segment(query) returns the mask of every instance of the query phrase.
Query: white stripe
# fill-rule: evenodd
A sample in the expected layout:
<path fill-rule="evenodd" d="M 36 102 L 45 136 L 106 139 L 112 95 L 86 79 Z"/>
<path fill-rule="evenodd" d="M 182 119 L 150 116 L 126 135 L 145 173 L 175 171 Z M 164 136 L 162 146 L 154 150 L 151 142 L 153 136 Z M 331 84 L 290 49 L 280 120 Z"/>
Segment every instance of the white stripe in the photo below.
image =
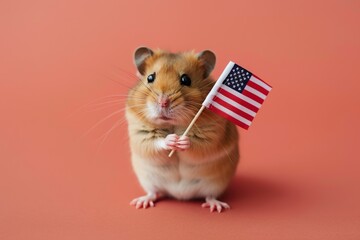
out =
<path fill-rule="evenodd" d="M 247 85 L 244 89 L 252 93 L 260 98 L 264 100 L 266 97 L 267 96 L 257 90 Z"/>
<path fill-rule="evenodd" d="M 230 61 L 220 76 L 211 90 L 202 104 L 204 106 L 209 107 L 209 106 L 213 99 L 216 95 L 218 91 L 218 90 L 221 86 L 224 80 L 228 75 L 231 71 L 233 67 L 235 64 L 234 62 Z"/>
<path fill-rule="evenodd" d="M 242 94 L 236 91 L 225 85 L 224 85 L 220 87 L 227 91 L 238 97 L 243 100 L 254 106 L 259 109 L 261 106 L 261 104 Z"/>
<path fill-rule="evenodd" d="M 253 76 L 250 78 L 250 82 L 251 81 L 255 83 L 263 88 L 268 91 L 271 91 L 272 88 L 264 82 L 260 80 Z"/>
<path fill-rule="evenodd" d="M 229 115 L 240 121 L 249 126 L 251 125 L 251 121 L 248 120 L 242 117 L 228 109 L 219 104 L 215 102 L 214 103 L 213 101 L 211 105 L 216 108 Z"/>
<path fill-rule="evenodd" d="M 256 113 L 245 107 L 236 102 L 229 98 L 225 96 L 220 93 L 218 93 L 217 96 L 218 97 L 224 101 L 230 104 L 236 108 L 237 108 L 250 115 L 254 117 L 255 117 Z"/>

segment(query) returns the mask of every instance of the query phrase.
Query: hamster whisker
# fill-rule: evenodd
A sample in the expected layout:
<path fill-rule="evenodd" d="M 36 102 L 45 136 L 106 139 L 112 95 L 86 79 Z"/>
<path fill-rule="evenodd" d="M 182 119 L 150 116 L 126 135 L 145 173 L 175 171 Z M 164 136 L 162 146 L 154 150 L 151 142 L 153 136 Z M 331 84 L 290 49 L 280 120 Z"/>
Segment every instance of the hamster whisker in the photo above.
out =
<path fill-rule="evenodd" d="M 190 102 L 185 106 L 186 110 L 183 110 L 189 112 L 190 118 L 191 121 L 193 117 L 194 117 L 197 112 L 202 104 L 194 103 L 195 102 Z M 213 116 L 209 115 L 208 118 L 210 118 L 211 122 L 216 123 L 217 123 L 218 120 Z M 222 129 L 223 130 L 225 130 L 225 127 L 222 125 L 220 123 L 218 127 Z M 181 115 L 183 116 L 186 114 Z M 199 106 L 194 106 L 197 105 Z M 190 112 L 191 111 L 193 112 Z"/>
<path fill-rule="evenodd" d="M 97 107 L 93 109 L 88 110 L 88 112 L 91 112 L 98 111 L 112 107 L 119 106 L 117 105 L 122 104 L 122 102 L 115 102 L 111 103 L 102 104 L 102 106 L 98 107 Z"/>
<path fill-rule="evenodd" d="M 113 72 L 115 71 L 111 72 L 117 77 L 123 77 L 127 80 L 129 79 L 134 81 L 131 82 L 135 83 L 137 79 L 138 81 L 138 77 L 135 73 L 131 72 L 128 71 L 124 69 L 117 65 L 112 65 L 112 66 L 116 71 L 120 71 L 118 72 Z M 119 82 L 120 84 L 125 82 Z"/>
<path fill-rule="evenodd" d="M 195 105 L 195 103 L 189 101 L 185 101 L 185 104 L 186 108 L 195 110 L 199 110 L 201 108 L 202 104 Z"/>
<path fill-rule="evenodd" d="M 128 106 L 129 109 L 134 109 L 140 107 L 141 108 L 146 107 L 146 104 L 135 104 L 137 105 Z M 145 110 L 141 110 L 144 111 L 145 113 Z"/>
<path fill-rule="evenodd" d="M 216 83 L 213 81 L 211 81 L 205 84 L 198 88 L 202 90 L 203 89 L 207 88 L 212 85 Z"/>
<path fill-rule="evenodd" d="M 179 99 L 183 97 L 180 95 L 178 96 L 177 96 L 173 99 L 171 100 L 173 103 Z"/>
<path fill-rule="evenodd" d="M 170 97 L 180 92 L 182 92 L 180 91 L 184 88 L 183 87 L 182 85 L 181 87 L 177 89 L 171 93 L 169 94 L 169 98 Z"/>
<path fill-rule="evenodd" d="M 108 137 L 112 131 L 113 131 L 118 127 L 122 125 L 125 121 L 126 119 L 123 118 L 121 121 L 116 121 L 110 129 L 99 138 L 100 141 L 101 139 L 100 145 L 98 147 L 98 151 L 101 147 L 105 142 Z"/>
<path fill-rule="evenodd" d="M 137 89 L 138 92 L 142 94 L 141 95 L 145 96 L 143 98 L 146 96 L 149 96 L 147 95 L 154 97 L 155 100 L 157 97 L 155 93 L 147 91 L 143 89 Z M 131 96 L 128 97 L 131 98 Z"/>
<path fill-rule="evenodd" d="M 189 124 L 195 115 L 196 113 L 196 111 L 192 111 L 192 110 L 186 107 L 182 107 L 181 110 L 178 111 L 182 113 L 178 115 L 180 116 L 178 116 L 176 117 L 185 122 L 189 122 Z"/>
<path fill-rule="evenodd" d="M 169 108 L 172 110 L 174 110 L 178 107 L 182 105 L 182 102 L 179 103 L 174 105 L 173 105 Z"/>
<path fill-rule="evenodd" d="M 122 104 L 127 100 L 124 98 L 119 98 L 121 99 L 111 100 L 110 99 L 107 101 L 90 104 L 84 109 L 85 111 L 90 112 L 101 110 L 106 108 L 120 104 Z"/>
<path fill-rule="evenodd" d="M 122 78 L 116 77 L 115 79 L 112 77 L 104 74 L 100 74 L 103 75 L 101 76 L 115 83 L 120 85 L 121 86 L 127 88 L 125 89 L 129 89 L 132 88 L 134 84 L 132 83 L 131 85 L 127 80 L 129 79 L 125 78 L 124 79 Z M 134 83 L 136 82 L 136 78 L 134 82 L 133 80 Z M 122 81 L 119 80 L 124 80 Z"/>
<path fill-rule="evenodd" d="M 116 66 L 114 66 L 115 68 L 119 70 L 123 73 L 127 75 L 127 76 L 136 80 L 137 79 L 139 78 L 137 77 L 136 74 L 130 72 L 125 70 L 120 67 Z"/>
<path fill-rule="evenodd" d="M 91 128 L 84 133 L 82 137 L 85 137 L 86 136 L 94 129 L 108 119 L 112 117 L 117 114 L 121 113 L 126 109 L 122 109 L 118 110 L 108 115 L 99 121 L 94 124 Z"/>
<path fill-rule="evenodd" d="M 92 104 L 92 106 L 98 106 L 105 105 L 111 103 L 120 103 L 126 101 L 126 99 L 119 99 L 115 100 L 112 100 L 104 102 L 96 103 Z"/>
<path fill-rule="evenodd" d="M 145 98 L 143 97 L 136 97 L 132 96 L 127 98 L 123 101 L 126 102 L 128 102 L 128 100 L 136 100 L 145 101 Z"/>
<path fill-rule="evenodd" d="M 80 106 L 66 117 L 65 119 L 68 119 L 72 117 L 76 114 L 92 106 L 93 105 L 98 103 L 103 100 L 104 101 L 111 100 L 109 99 L 115 98 L 119 98 L 123 96 L 121 95 L 110 95 L 106 96 L 100 97 Z"/>
<path fill-rule="evenodd" d="M 140 83 L 144 84 L 142 85 L 145 86 L 151 93 L 155 94 L 153 95 L 158 97 L 158 94 L 147 84 L 141 79 L 140 78 Z"/>

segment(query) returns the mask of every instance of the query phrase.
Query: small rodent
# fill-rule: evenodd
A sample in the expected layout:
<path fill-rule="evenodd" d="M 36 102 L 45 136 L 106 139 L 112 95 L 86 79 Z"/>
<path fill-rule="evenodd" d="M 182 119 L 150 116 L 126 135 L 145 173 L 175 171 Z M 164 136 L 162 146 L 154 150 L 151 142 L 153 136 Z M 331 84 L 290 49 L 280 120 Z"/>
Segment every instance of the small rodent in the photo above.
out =
<path fill-rule="evenodd" d="M 205 198 L 205 202 L 201 207 L 209 207 L 211 211 L 216 210 L 220 212 L 230 206 L 217 199 L 226 189 L 235 172 L 239 157 L 238 140 L 238 134 L 236 126 L 227 120 L 205 109 L 187 136 L 180 139 L 180 137 L 200 108 L 202 103 L 215 83 L 209 76 L 215 65 L 216 59 L 215 54 L 208 50 L 198 53 L 191 52 L 173 53 L 161 50 L 154 50 L 144 47 L 140 47 L 135 51 L 134 58 L 138 72 L 139 82 L 129 92 L 126 107 L 126 116 L 128 124 L 132 163 L 133 168 L 141 185 L 147 194 L 133 200 L 129 203 L 137 208 L 153 207 L 156 200 L 163 196 L 167 196 L 182 200 Z M 177 151 L 169 159 L 168 155 L 173 148 Z"/>

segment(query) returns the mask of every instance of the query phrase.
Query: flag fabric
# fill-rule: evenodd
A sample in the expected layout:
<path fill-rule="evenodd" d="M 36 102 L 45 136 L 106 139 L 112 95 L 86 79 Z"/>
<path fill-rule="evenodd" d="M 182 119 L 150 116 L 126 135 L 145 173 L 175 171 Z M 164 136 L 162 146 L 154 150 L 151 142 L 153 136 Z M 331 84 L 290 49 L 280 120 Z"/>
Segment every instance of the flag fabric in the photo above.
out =
<path fill-rule="evenodd" d="M 248 129 L 252 122 L 256 114 L 272 88 L 272 87 L 250 72 L 235 63 L 230 61 L 210 92 L 202 105 L 239 126 L 245 129 Z"/>

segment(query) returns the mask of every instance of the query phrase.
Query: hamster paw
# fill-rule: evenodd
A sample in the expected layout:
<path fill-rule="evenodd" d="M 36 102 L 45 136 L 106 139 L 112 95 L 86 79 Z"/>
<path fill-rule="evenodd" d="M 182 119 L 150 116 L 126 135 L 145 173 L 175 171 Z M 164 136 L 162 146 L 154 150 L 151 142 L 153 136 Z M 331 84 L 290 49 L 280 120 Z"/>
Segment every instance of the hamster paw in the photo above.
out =
<path fill-rule="evenodd" d="M 145 209 L 149 207 L 153 207 L 155 206 L 154 201 L 158 200 L 157 199 L 157 194 L 153 193 L 148 193 L 150 194 L 133 199 L 130 203 L 130 205 L 134 206 L 138 209 L 143 208 Z"/>
<path fill-rule="evenodd" d="M 168 150 L 185 150 L 189 148 L 190 146 L 190 141 L 189 137 L 185 136 L 181 136 L 181 137 L 175 134 L 170 134 L 166 136 L 165 141 L 165 145 Z"/>
<path fill-rule="evenodd" d="M 189 137 L 185 136 L 181 136 L 183 137 L 180 137 L 176 144 L 176 147 L 181 150 L 185 150 L 189 148 L 190 146 L 190 141 Z"/>
<path fill-rule="evenodd" d="M 202 207 L 205 208 L 210 208 L 210 212 L 214 212 L 215 208 L 219 213 L 221 212 L 225 209 L 230 209 L 230 207 L 227 203 L 223 202 L 220 201 L 212 197 L 207 197 L 206 200 L 206 202 L 202 204 Z"/>
<path fill-rule="evenodd" d="M 179 136 L 175 134 L 169 134 L 169 136 L 168 134 L 164 140 L 165 144 L 165 148 L 168 150 L 177 150 L 177 142 L 179 138 Z"/>

